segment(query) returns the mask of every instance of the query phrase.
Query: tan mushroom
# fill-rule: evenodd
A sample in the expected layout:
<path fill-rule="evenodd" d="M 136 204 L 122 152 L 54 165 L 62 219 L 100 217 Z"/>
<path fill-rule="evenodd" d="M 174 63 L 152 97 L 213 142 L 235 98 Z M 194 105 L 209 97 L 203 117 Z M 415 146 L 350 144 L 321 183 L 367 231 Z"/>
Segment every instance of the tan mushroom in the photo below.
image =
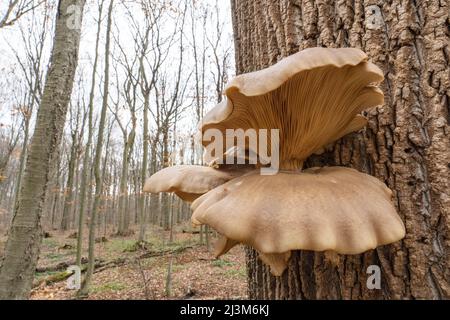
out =
<path fill-rule="evenodd" d="M 261 259 L 270 265 L 274 274 L 279 275 L 287 264 L 286 254 L 292 250 L 334 251 L 341 254 L 357 254 L 402 239 L 405 234 L 405 228 L 392 203 L 392 192 L 376 178 L 349 168 L 339 167 L 310 168 L 300 173 L 288 171 L 271 176 L 260 175 L 255 171 L 232 180 L 210 191 L 193 202 L 193 219 L 199 223 L 209 225 L 225 237 L 227 243 L 240 242 L 251 246 L 261 253 Z"/>
<path fill-rule="evenodd" d="M 226 136 L 228 129 L 280 129 L 280 138 L 277 146 L 281 163 L 281 171 L 274 175 L 260 175 L 254 166 L 224 165 L 215 160 L 210 163 L 212 167 L 178 166 L 166 169 L 152 176 L 147 182 L 145 192 L 175 192 L 183 198 L 190 201 L 194 200 L 192 222 L 197 225 L 204 224 L 209 225 L 221 235 L 215 246 L 215 255 L 220 256 L 239 243 L 250 245 L 258 252 L 261 260 L 270 266 L 273 274 L 281 275 L 286 267 L 292 250 L 310 250 L 344 254 L 356 254 L 402 239 L 405 234 L 405 228 L 392 203 L 392 191 L 375 178 L 352 169 L 341 167 L 314 168 L 301 171 L 304 160 L 312 153 L 320 153 L 327 145 L 349 133 L 363 128 L 368 121 L 359 112 L 383 103 L 383 92 L 375 86 L 383 80 L 383 74 L 380 69 L 368 61 L 367 55 L 358 49 L 347 48 L 343 49 L 311 48 L 293 55 L 266 69 L 236 77 L 225 89 L 226 99 L 210 111 L 200 124 L 203 146 L 212 146 L 203 134 L 209 129 L 215 129 L 222 133 L 224 140 L 235 141 Z M 261 151 L 246 145 L 233 147 L 244 148 L 244 160 L 253 152 Z M 212 156 L 220 158 L 229 146 L 222 146 L 221 154 Z M 268 150 L 273 150 L 269 142 Z"/>
<path fill-rule="evenodd" d="M 143 191 L 149 193 L 173 192 L 184 201 L 191 202 L 208 191 L 216 187 L 253 169 L 248 167 L 236 169 L 223 168 L 222 170 L 218 170 L 211 167 L 201 166 L 179 165 L 166 168 L 159 171 L 146 180 Z"/>
<path fill-rule="evenodd" d="M 280 129 L 280 156 L 282 167 L 291 168 L 291 160 L 297 166 L 312 153 L 333 141 L 352 131 L 362 129 L 364 118 L 358 114 L 363 110 L 383 104 L 383 93 L 375 85 L 383 80 L 383 73 L 378 67 L 368 61 L 367 55 L 358 49 L 348 48 L 341 49 L 325 48 L 310 48 L 302 51 L 282 60 L 269 68 L 259 71 L 238 76 L 229 83 L 225 90 L 226 99 L 207 114 L 200 124 L 200 128 L 203 133 L 209 129 L 217 129 L 226 134 L 226 129 Z M 210 141 L 203 140 L 203 144 L 208 145 Z"/>

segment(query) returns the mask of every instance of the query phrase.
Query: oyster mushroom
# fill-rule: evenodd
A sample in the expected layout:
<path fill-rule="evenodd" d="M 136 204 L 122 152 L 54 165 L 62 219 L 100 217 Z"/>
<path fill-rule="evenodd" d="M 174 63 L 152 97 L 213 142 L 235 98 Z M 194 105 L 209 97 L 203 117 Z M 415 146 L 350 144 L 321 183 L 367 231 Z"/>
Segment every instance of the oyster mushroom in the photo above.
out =
<path fill-rule="evenodd" d="M 220 170 L 204 166 L 178 165 L 163 169 L 159 171 L 146 180 L 143 191 L 149 193 L 173 192 L 184 201 L 191 202 L 208 191 L 216 187 L 253 169 L 248 168 L 236 169 L 230 169 L 224 168 Z"/>
<path fill-rule="evenodd" d="M 236 77 L 225 88 L 226 99 L 207 114 L 200 125 L 201 132 L 211 129 L 220 130 L 225 137 L 228 129 L 261 129 L 280 128 L 279 148 L 282 171 L 274 176 L 264 176 L 254 172 L 246 174 L 212 190 L 194 202 L 192 221 L 196 224 L 208 224 L 224 237 L 218 243 L 217 253 L 224 253 L 238 242 L 250 245 L 259 252 L 261 260 L 270 266 L 274 275 L 280 275 L 286 267 L 292 250 L 332 251 L 343 254 L 357 254 L 379 246 L 399 240 L 405 236 L 405 228 L 391 201 L 391 191 L 381 182 L 375 178 L 352 169 L 335 167 L 302 170 L 303 161 L 312 153 L 321 151 L 323 147 L 351 132 L 361 130 L 368 122 L 359 112 L 383 103 L 383 92 L 375 86 L 383 80 L 383 72 L 368 60 L 367 55 L 358 49 L 341 49 L 311 48 L 293 55 L 266 69 Z M 209 141 L 204 140 L 203 145 L 208 145 Z"/>
<path fill-rule="evenodd" d="M 332 251 L 342 254 L 357 254 L 402 239 L 405 234 L 405 228 L 391 201 L 392 193 L 383 183 L 373 177 L 350 168 L 340 167 L 309 168 L 301 172 L 291 172 L 287 171 L 271 176 L 260 175 L 255 171 L 232 180 L 210 191 L 192 203 L 193 214 L 192 219 L 198 223 L 207 224 L 225 237 L 227 245 L 223 245 L 222 253 L 238 242 L 252 246 L 260 253 L 263 261 L 271 266 L 274 274 L 280 275 L 286 266 L 290 250 Z"/>
<path fill-rule="evenodd" d="M 392 203 L 392 192 L 385 184 L 373 177 L 350 168 L 338 167 L 310 168 L 302 171 L 303 161 L 313 153 L 320 153 L 325 146 L 349 133 L 363 128 L 367 121 L 359 112 L 383 104 L 383 93 L 376 85 L 383 80 L 383 72 L 368 60 L 367 54 L 358 49 L 346 48 L 342 49 L 312 48 L 300 52 L 282 60 L 273 66 L 263 70 L 238 76 L 229 83 L 225 90 L 226 98 L 207 114 L 199 126 L 204 147 L 208 147 L 213 141 L 205 139 L 204 133 L 211 129 L 221 132 L 226 141 L 229 129 L 280 129 L 280 138 L 277 144 L 281 169 L 276 175 L 261 175 L 254 167 L 224 166 L 216 161 L 210 163 L 216 168 L 172 170 L 149 178 L 147 192 L 174 191 L 192 201 L 192 224 L 207 224 L 221 235 L 214 250 L 217 257 L 239 243 L 243 243 L 257 250 L 262 261 L 270 266 L 273 274 L 281 275 L 286 268 L 292 250 L 309 250 L 331 252 L 343 254 L 356 254 L 402 239 L 405 235 L 405 228 Z M 247 145 L 234 147 L 242 148 L 251 154 L 261 149 Z M 269 142 L 268 149 L 273 150 Z"/>

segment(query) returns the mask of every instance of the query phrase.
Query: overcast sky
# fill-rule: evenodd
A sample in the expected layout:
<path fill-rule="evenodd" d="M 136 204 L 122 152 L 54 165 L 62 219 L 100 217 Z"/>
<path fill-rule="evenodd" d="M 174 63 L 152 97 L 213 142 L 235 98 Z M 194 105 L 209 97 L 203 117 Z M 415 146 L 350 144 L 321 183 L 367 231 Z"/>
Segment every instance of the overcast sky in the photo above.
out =
<path fill-rule="evenodd" d="M 42 29 L 43 9 L 37 11 L 35 16 L 30 14 L 24 17 L 14 26 L 0 29 L 0 123 L 11 125 L 11 107 L 18 102 L 13 97 L 21 96 L 24 89 L 24 76 L 20 69 L 15 56 L 15 51 L 22 59 L 25 53 L 21 30 L 23 30 L 26 37 L 38 36 Z M 94 54 L 96 32 L 97 0 L 88 0 L 85 11 L 80 48 L 80 57 L 77 77 L 85 77 L 84 94 L 87 98 L 90 86 L 90 75 L 92 71 L 92 58 Z M 229 1 L 219 0 L 196 1 L 200 4 L 209 5 L 213 10 L 217 3 L 219 10 L 219 17 L 224 23 L 223 38 L 220 44 L 224 51 L 227 48 L 233 49 L 231 19 Z M 130 21 L 123 6 L 116 0 L 114 18 L 121 44 L 132 51 L 133 45 Z M 195 34 L 199 44 L 201 41 L 202 34 L 205 30 L 212 38 L 214 33 L 215 13 L 211 10 L 213 14 L 206 25 L 197 24 Z M 165 68 L 168 74 L 177 65 L 178 53 L 177 48 L 173 48 Z M 196 125 L 189 113 L 184 115 L 181 126 L 191 132 Z M 47 4 L 53 4 L 53 9 L 50 7 L 51 17 L 46 26 L 47 30 L 53 30 L 53 23 L 56 0 L 48 0 Z M 193 66 L 192 51 L 190 47 L 185 53 L 184 58 L 187 70 Z M 208 109 L 215 105 L 214 101 L 215 93 L 212 85 L 207 88 L 206 94 L 212 100 L 206 104 Z M 44 62 L 48 60 L 51 46 L 52 31 L 47 36 Z M 186 46 L 191 41 L 190 24 L 190 18 L 188 13 L 186 23 L 189 25 L 185 28 Z M 100 46 L 101 57 L 98 72 L 97 84 L 102 76 L 103 65 L 103 42 Z M 173 22 L 168 16 L 164 25 L 165 32 L 171 32 L 173 28 Z M 213 65 L 207 64 L 206 69 L 206 75 L 209 83 L 212 79 Z M 230 75 L 234 74 L 234 52 L 230 53 Z M 98 105 L 101 98 L 100 87 L 95 97 Z M 6 2 L 0 1 L 0 12 L 5 10 Z M 75 84 L 72 100 L 76 99 L 78 88 Z M 134 12 L 135 17 L 139 17 L 139 12 Z M 108 0 L 105 5 L 104 13 L 107 8 Z M 105 22 L 102 29 L 105 30 Z M 114 74 L 111 79 L 114 81 Z M 116 50 L 113 54 L 117 54 Z"/>

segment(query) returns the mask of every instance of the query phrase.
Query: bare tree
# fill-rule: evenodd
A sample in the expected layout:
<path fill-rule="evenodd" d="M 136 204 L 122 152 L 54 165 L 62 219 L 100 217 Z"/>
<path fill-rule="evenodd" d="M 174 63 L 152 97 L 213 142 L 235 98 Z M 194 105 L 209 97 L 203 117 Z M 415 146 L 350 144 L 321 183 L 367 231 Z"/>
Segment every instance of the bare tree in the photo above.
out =
<path fill-rule="evenodd" d="M 93 137 L 94 123 L 93 115 L 96 81 L 96 74 L 98 65 L 100 36 L 102 15 L 104 1 L 102 0 L 99 4 L 98 9 L 97 28 L 94 57 L 91 80 L 91 84 L 88 107 L 88 125 L 87 142 L 84 148 L 84 153 L 82 174 L 81 181 L 79 199 L 80 204 L 79 205 L 78 228 L 77 241 L 76 264 L 81 267 L 82 250 L 83 230 L 85 213 L 88 206 L 86 203 L 87 192 L 91 185 L 90 181 L 91 171 L 90 162 L 91 164 L 91 149 Z"/>
<path fill-rule="evenodd" d="M 43 0 L 8 0 L 2 5 L 7 5 L 1 8 L 3 12 L 0 16 L 0 29 L 4 27 L 13 25 L 16 22 L 24 15 L 31 11 L 32 11 L 40 5 L 46 1 Z"/>
<path fill-rule="evenodd" d="M 50 24 L 50 17 L 48 5 L 44 5 L 44 13 L 43 21 L 37 18 L 33 9 L 31 20 L 27 27 L 20 26 L 20 32 L 24 48 L 25 56 L 23 59 L 14 45 L 9 44 L 9 47 L 12 49 L 25 79 L 26 87 L 26 92 L 24 96 L 24 104 L 20 107 L 20 112 L 23 118 L 23 130 L 22 147 L 20 157 L 19 171 L 17 175 L 17 179 L 15 191 L 15 198 L 14 203 L 17 201 L 24 169 L 31 126 L 31 121 L 35 108 L 39 105 L 41 100 L 44 80 L 46 72 L 44 67 L 46 60 L 44 56 L 45 43 L 49 35 L 48 28 Z"/>
<path fill-rule="evenodd" d="M 50 67 L 38 113 L 35 131 L 29 149 L 24 176 L 7 243 L 0 273 L 0 299 L 15 298 L 27 298 L 30 291 L 40 247 L 42 236 L 40 220 L 42 213 L 42 203 L 46 190 L 52 157 L 61 140 L 68 105 L 70 100 L 77 63 L 84 0 L 60 0 L 56 22 L 55 38 Z M 77 10 L 75 17 L 68 13 L 69 6 L 74 6 Z"/>
<path fill-rule="evenodd" d="M 70 104 L 69 113 L 70 135 L 71 139 L 70 154 L 68 157 L 67 181 L 64 193 L 65 197 L 61 223 L 61 230 L 68 230 L 72 223 L 72 213 L 74 209 L 76 179 L 76 175 L 81 146 L 81 140 L 84 134 L 84 130 L 86 122 L 86 115 L 82 106 L 82 97 L 79 96 L 76 105 Z M 81 77 L 79 88 L 82 89 L 83 82 Z"/>
<path fill-rule="evenodd" d="M 232 52 L 230 46 L 223 47 L 225 26 L 225 22 L 222 18 L 219 7 L 218 0 L 216 0 L 215 8 L 213 13 L 212 22 L 214 26 L 214 32 L 208 33 L 207 38 L 209 48 L 212 53 L 212 63 L 215 70 L 211 70 L 211 72 L 215 86 L 216 98 L 217 103 L 222 102 L 223 90 L 225 85 L 228 80 L 228 74 L 230 58 Z"/>
<path fill-rule="evenodd" d="M 143 147 L 140 182 L 142 191 L 148 172 L 148 160 L 150 139 L 149 116 L 151 94 L 157 80 L 158 71 L 161 67 L 168 56 L 170 47 L 173 42 L 175 33 L 165 36 L 162 31 L 161 22 L 168 5 L 165 1 L 161 3 L 157 3 L 145 1 L 141 1 L 137 4 L 144 16 L 143 22 L 138 22 L 127 6 L 126 7 L 134 35 L 135 51 L 138 58 L 139 86 L 143 100 L 142 111 L 142 119 L 143 123 L 142 140 Z M 140 226 L 138 238 L 138 243 L 145 240 L 146 225 L 147 221 L 146 216 L 146 195 L 141 192 L 139 200 L 139 215 Z M 153 141 L 157 140 L 157 138 L 152 141 L 152 156 L 153 158 Z M 156 199 L 152 197 L 151 202 L 154 203 Z M 153 120 L 158 124 L 158 119 Z"/>
<path fill-rule="evenodd" d="M 126 235 L 130 233 L 129 226 L 130 222 L 129 211 L 127 210 L 128 204 L 128 189 L 129 167 L 133 151 L 135 141 L 137 124 L 137 98 L 141 72 L 134 72 L 139 66 L 139 59 L 136 53 L 131 60 L 127 55 L 118 38 L 116 38 L 115 42 L 121 53 L 117 63 L 122 65 L 125 75 L 122 88 L 121 89 L 118 73 L 116 73 L 116 84 L 117 98 L 115 104 L 115 110 L 112 111 L 122 133 L 123 142 L 122 163 L 122 167 L 120 176 L 119 199 L 118 211 L 119 215 L 118 220 L 118 235 Z M 129 113 L 129 120 L 127 124 L 122 122 L 119 112 L 122 109 L 126 109 Z M 124 106 L 120 109 L 121 97 L 124 101 Z"/>
<path fill-rule="evenodd" d="M 95 192 L 94 202 L 90 218 L 88 265 L 85 278 L 82 286 L 79 292 L 79 296 L 83 296 L 88 294 L 90 282 L 93 274 L 95 262 L 95 254 L 94 250 L 95 240 L 95 230 L 97 222 L 97 216 L 101 203 L 101 197 L 103 193 L 103 178 L 101 166 L 101 160 L 104 144 L 104 135 L 108 105 L 109 81 L 110 42 L 112 25 L 112 16 L 114 4 L 114 0 L 110 0 L 108 11 L 105 50 L 105 61 L 103 91 L 103 97 L 99 127 L 94 162 Z"/>

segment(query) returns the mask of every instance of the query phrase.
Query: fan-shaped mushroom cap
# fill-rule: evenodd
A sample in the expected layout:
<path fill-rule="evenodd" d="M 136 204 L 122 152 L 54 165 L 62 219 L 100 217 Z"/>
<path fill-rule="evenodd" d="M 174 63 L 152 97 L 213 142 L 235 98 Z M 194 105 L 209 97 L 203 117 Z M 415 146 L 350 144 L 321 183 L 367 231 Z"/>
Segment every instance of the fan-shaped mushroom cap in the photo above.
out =
<path fill-rule="evenodd" d="M 224 183 L 249 171 L 249 168 L 235 169 L 236 168 L 219 170 L 210 167 L 187 165 L 178 165 L 163 169 L 159 171 L 146 180 L 143 191 L 148 193 L 173 192 L 183 200 L 191 202 L 205 193 Z"/>
<path fill-rule="evenodd" d="M 251 172 L 226 183 L 210 191 L 192 203 L 193 214 L 192 219 L 198 223 L 207 224 L 229 239 L 250 245 L 263 254 L 279 254 L 294 250 L 333 251 L 344 254 L 358 254 L 378 246 L 394 242 L 403 238 L 405 234 L 405 228 L 392 203 L 392 191 L 376 178 L 349 168 L 339 167 L 309 168 L 302 172 L 281 172 L 272 176 L 259 175 L 258 172 Z"/>
<path fill-rule="evenodd" d="M 383 103 L 383 92 L 373 85 L 383 81 L 383 73 L 378 67 L 368 61 L 367 55 L 359 49 L 349 48 L 310 48 L 290 56 L 266 69 L 238 76 L 229 83 L 225 90 L 226 99 L 206 114 L 200 125 L 202 133 L 211 128 L 222 130 L 224 137 L 227 129 L 280 129 L 280 160 L 295 159 L 300 162 L 325 145 L 360 127 L 363 119 L 357 114 L 363 110 Z M 204 140 L 203 144 L 208 145 L 209 141 Z"/>

